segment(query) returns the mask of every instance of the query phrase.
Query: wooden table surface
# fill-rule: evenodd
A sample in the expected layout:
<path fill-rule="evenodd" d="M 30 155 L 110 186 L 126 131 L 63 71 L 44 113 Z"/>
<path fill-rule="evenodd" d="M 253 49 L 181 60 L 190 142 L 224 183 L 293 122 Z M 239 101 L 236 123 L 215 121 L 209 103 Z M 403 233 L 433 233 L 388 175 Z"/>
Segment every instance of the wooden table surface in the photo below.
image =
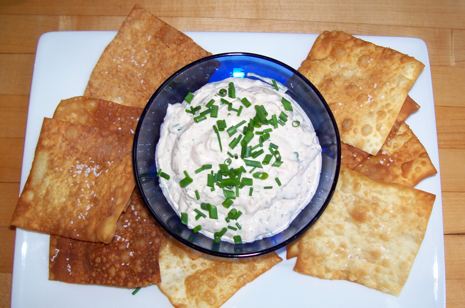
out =
<path fill-rule="evenodd" d="M 465 73 L 465 0 L 416 0 L 342 1 L 334 0 L 302 1 L 248 0 L 236 1 L 180 0 L 142 1 L 137 2 L 167 22 L 184 31 L 240 31 L 318 33 L 324 30 L 343 30 L 354 34 L 420 37 L 427 43 L 431 63 L 438 133 L 444 216 L 447 303 L 448 307 L 465 307 Z M 1 0 L 0 5 L 0 245 L 0 307 L 10 307 L 11 278 L 15 231 L 8 225 L 17 200 L 29 97 L 36 45 L 40 34 L 51 31 L 82 30 L 116 30 L 130 10 L 134 3 L 124 0 L 109 1 Z"/>

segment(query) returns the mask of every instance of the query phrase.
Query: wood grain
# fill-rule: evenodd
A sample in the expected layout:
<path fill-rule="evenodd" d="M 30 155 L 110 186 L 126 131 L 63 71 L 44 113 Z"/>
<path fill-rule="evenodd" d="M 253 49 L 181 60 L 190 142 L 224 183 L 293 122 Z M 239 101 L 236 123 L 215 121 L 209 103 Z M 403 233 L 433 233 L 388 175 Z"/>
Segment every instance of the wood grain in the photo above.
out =
<path fill-rule="evenodd" d="M 331 0 L 323 1 L 308 1 L 248 0 L 230 1 L 200 0 L 163 0 L 157 1 L 142 0 L 136 1 L 183 31 L 228 31 L 316 33 L 330 29 L 343 30 L 354 34 L 420 37 L 427 44 L 431 63 L 438 133 L 443 202 L 448 307 L 465 307 L 465 113 L 465 1 L 410 0 L 350 1 Z M 0 307 L 8 307 L 10 303 L 11 278 L 14 232 L 8 226 L 18 193 L 28 102 L 36 47 L 40 34 L 51 31 L 76 30 L 116 30 L 133 5 L 132 1 L 120 0 L 111 1 L 91 0 L 60 1 L 54 0 L 0 1 L 0 246 Z"/>

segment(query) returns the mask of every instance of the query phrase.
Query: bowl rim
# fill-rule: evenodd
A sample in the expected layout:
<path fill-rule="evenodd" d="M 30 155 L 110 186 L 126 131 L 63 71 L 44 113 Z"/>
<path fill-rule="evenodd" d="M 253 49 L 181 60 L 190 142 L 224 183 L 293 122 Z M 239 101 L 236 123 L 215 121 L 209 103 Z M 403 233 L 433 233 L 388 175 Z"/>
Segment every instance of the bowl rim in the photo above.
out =
<path fill-rule="evenodd" d="M 316 223 L 326 209 L 334 194 L 339 178 L 341 163 L 341 141 L 338 127 L 335 118 L 326 101 L 320 92 L 312 82 L 298 71 L 287 64 L 273 58 L 259 54 L 246 52 L 225 52 L 200 58 L 182 67 L 165 79 L 149 98 L 139 118 L 133 140 L 132 156 L 133 170 L 137 189 L 141 197 L 152 216 L 157 222 L 171 237 L 192 249 L 211 255 L 218 257 L 229 258 L 247 258 L 266 254 L 277 250 L 289 244 L 295 240 Z M 160 93 L 167 83 L 188 69 L 202 62 L 208 61 L 217 58 L 230 57 L 233 56 L 243 56 L 262 59 L 280 65 L 293 73 L 303 80 L 314 92 L 322 103 L 335 129 L 336 143 L 336 162 L 334 179 L 328 194 L 323 204 L 313 218 L 306 223 L 304 227 L 286 240 L 270 247 L 250 252 L 227 253 L 213 250 L 202 247 L 191 242 L 178 235 L 169 228 L 159 219 L 147 198 L 143 189 L 137 166 L 137 147 L 141 126 L 146 114 L 152 105 L 156 96 Z M 266 238 L 247 243 L 245 244 L 249 244 L 266 239 Z M 183 226 L 191 232 L 190 228 Z M 284 232 L 287 228 L 280 232 Z"/>

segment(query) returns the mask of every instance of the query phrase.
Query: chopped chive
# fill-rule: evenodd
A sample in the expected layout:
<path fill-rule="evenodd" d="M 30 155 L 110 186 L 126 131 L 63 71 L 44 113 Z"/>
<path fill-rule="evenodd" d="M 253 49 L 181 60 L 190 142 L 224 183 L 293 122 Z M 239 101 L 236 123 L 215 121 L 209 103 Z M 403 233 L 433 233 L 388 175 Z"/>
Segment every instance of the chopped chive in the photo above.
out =
<path fill-rule="evenodd" d="M 211 169 L 212 167 L 212 165 L 210 164 L 205 164 L 203 165 L 197 169 L 195 170 L 195 174 L 197 174 L 205 170 Z"/>
<path fill-rule="evenodd" d="M 223 88 L 219 90 L 219 93 L 218 91 L 219 96 L 223 97 L 226 96 L 227 92 L 227 90 Z"/>
<path fill-rule="evenodd" d="M 230 210 L 227 215 L 227 218 L 231 220 L 237 220 L 242 214 L 242 212 L 234 208 Z"/>
<path fill-rule="evenodd" d="M 241 99 L 242 104 L 247 108 L 251 106 L 251 102 L 245 97 Z"/>
<path fill-rule="evenodd" d="M 211 105 L 210 112 L 210 116 L 213 118 L 217 118 L 218 114 L 218 111 L 219 109 L 217 105 L 213 105 L 212 107 Z"/>
<path fill-rule="evenodd" d="M 230 165 L 232 163 L 232 159 L 230 158 L 226 158 L 228 159 L 225 159 L 224 163 L 227 165 Z"/>
<path fill-rule="evenodd" d="M 237 222 L 236 221 L 236 225 L 239 230 L 243 229 L 242 228 L 241 225 Z"/>
<path fill-rule="evenodd" d="M 237 116 L 239 117 L 241 115 L 243 108 L 243 106 L 240 106 L 238 110 L 237 108 Z"/>
<path fill-rule="evenodd" d="M 279 90 L 279 88 L 276 81 L 273 79 L 272 80 L 272 84 L 273 88 L 277 91 Z"/>
<path fill-rule="evenodd" d="M 232 226 L 228 226 L 228 229 L 235 231 L 239 230 L 235 227 L 233 226 Z"/>
<path fill-rule="evenodd" d="M 227 232 L 227 228 L 225 227 L 223 228 L 219 231 L 214 233 L 214 241 L 215 243 L 219 243 L 221 241 L 221 237 Z"/>
<path fill-rule="evenodd" d="M 134 289 L 131 293 L 133 295 L 135 295 L 140 291 L 141 287 L 138 287 Z"/>
<path fill-rule="evenodd" d="M 217 120 L 217 127 L 219 131 L 224 131 L 226 128 L 226 121 L 224 120 Z"/>
<path fill-rule="evenodd" d="M 213 172 L 210 174 L 208 174 L 207 179 L 207 186 L 213 188 L 214 188 L 214 181 L 215 183 L 214 179 Z"/>
<path fill-rule="evenodd" d="M 192 92 L 188 92 L 184 99 L 187 103 L 191 103 L 194 97 L 194 94 Z"/>
<path fill-rule="evenodd" d="M 251 178 L 243 177 L 241 180 L 241 186 L 252 186 L 253 184 L 253 179 Z"/>
<path fill-rule="evenodd" d="M 271 118 L 270 122 L 272 126 L 276 129 L 278 126 L 278 122 L 276 114 L 275 116 L 274 114 Z"/>
<path fill-rule="evenodd" d="M 272 165 L 272 166 L 276 167 L 280 167 L 281 166 L 283 162 L 280 160 L 275 161 Z"/>
<path fill-rule="evenodd" d="M 275 180 L 279 187 L 280 186 L 282 185 L 282 184 L 279 178 L 277 177 L 276 176 Z"/>
<path fill-rule="evenodd" d="M 200 194 L 197 189 L 196 191 L 195 189 L 195 196 L 197 200 L 200 200 Z"/>
<path fill-rule="evenodd" d="M 261 135 L 260 134 L 259 141 L 261 143 L 262 143 L 269 139 L 270 138 L 270 134 L 269 133 L 265 133 Z"/>
<path fill-rule="evenodd" d="M 281 126 L 285 126 L 286 122 L 287 121 L 284 121 L 280 119 L 279 118 L 278 122 Z"/>
<path fill-rule="evenodd" d="M 247 131 L 244 136 L 244 138 L 242 142 L 242 144 L 243 146 L 248 144 L 253 138 L 254 135 L 252 131 Z"/>
<path fill-rule="evenodd" d="M 212 98 L 206 105 L 207 108 L 210 108 L 215 102 L 214 98 L 213 100 Z"/>
<path fill-rule="evenodd" d="M 201 109 L 201 107 L 200 106 L 196 106 L 196 107 L 191 106 L 191 108 L 186 108 L 185 111 L 186 113 L 190 113 L 194 115 L 195 113 Z"/>
<path fill-rule="evenodd" d="M 210 211 L 208 210 L 210 209 L 212 205 L 209 203 L 201 203 L 200 207 L 202 207 L 200 208 L 206 211 Z"/>
<path fill-rule="evenodd" d="M 229 199 L 225 199 L 222 204 L 225 208 L 229 208 L 233 203 L 234 202 L 233 199 L 227 198 Z"/>
<path fill-rule="evenodd" d="M 286 99 L 287 98 L 282 97 L 281 102 L 283 106 L 286 111 L 290 111 L 292 112 L 293 110 L 291 102 Z"/>
<path fill-rule="evenodd" d="M 268 165 L 270 162 L 273 156 L 272 154 L 267 154 L 264 158 L 262 162 L 263 165 Z"/>
<path fill-rule="evenodd" d="M 237 158 L 236 155 L 235 155 L 228 151 L 227 154 L 230 158 Z"/>
<path fill-rule="evenodd" d="M 236 195 L 233 191 L 224 189 L 223 192 L 225 198 L 228 199 L 232 199 L 236 197 Z"/>
<path fill-rule="evenodd" d="M 241 244 L 242 242 L 242 240 L 240 235 L 237 235 L 233 236 L 233 239 L 235 244 Z"/>
<path fill-rule="evenodd" d="M 209 218 L 214 219 L 218 219 L 217 207 L 213 205 L 211 205 L 208 211 L 209 215 Z"/>
<path fill-rule="evenodd" d="M 268 177 L 268 173 L 264 172 L 255 172 L 254 174 L 253 172 L 253 177 L 257 179 L 264 180 L 266 180 Z"/>
<path fill-rule="evenodd" d="M 261 123 L 266 124 L 267 122 L 266 116 L 268 115 L 268 114 L 264 106 L 262 105 L 257 105 L 255 106 L 256 114 L 258 118 Z"/>
<path fill-rule="evenodd" d="M 239 136 L 235 138 L 230 142 L 228 146 L 232 149 L 234 149 L 239 143 L 242 137 L 242 135 L 239 135 Z"/>
<path fill-rule="evenodd" d="M 181 222 L 185 225 L 189 224 L 188 223 L 188 214 L 186 212 L 182 212 L 181 215 Z"/>
<path fill-rule="evenodd" d="M 226 105 L 230 106 L 233 104 L 231 102 L 223 98 L 221 98 L 220 101 L 222 104 L 226 104 Z"/>
<path fill-rule="evenodd" d="M 194 209 L 194 211 L 195 211 L 197 215 L 195 216 L 195 220 L 197 220 L 201 218 L 206 218 L 206 215 L 204 213 L 197 209 Z"/>
<path fill-rule="evenodd" d="M 292 126 L 295 127 L 299 127 L 300 125 L 300 121 L 296 120 L 292 122 Z"/>
<path fill-rule="evenodd" d="M 273 143 L 270 143 L 269 146 L 270 150 L 273 149 L 273 150 L 277 150 L 279 147 L 279 146 Z"/>
<path fill-rule="evenodd" d="M 250 173 L 254 174 L 253 173 L 257 168 L 258 167 L 254 167 L 248 172 Z"/>
<path fill-rule="evenodd" d="M 188 171 L 184 171 L 185 176 L 179 183 L 182 188 L 183 188 L 187 186 L 193 182 L 193 180 L 189 175 L 187 172 Z"/>
<path fill-rule="evenodd" d="M 284 122 L 287 122 L 288 116 L 283 112 L 281 112 L 279 116 L 279 119 Z"/>
<path fill-rule="evenodd" d="M 236 96 L 235 87 L 233 82 L 229 82 L 228 87 L 228 96 L 231 98 L 235 98 Z"/>
<path fill-rule="evenodd" d="M 217 137 L 217 138 L 219 145 L 220 150 L 222 153 L 222 144 L 220 135 L 218 129 L 215 125 L 213 125 L 213 129 Z"/>
<path fill-rule="evenodd" d="M 249 196 L 252 196 L 253 192 L 253 187 L 250 187 L 249 190 Z"/>
<path fill-rule="evenodd" d="M 192 229 L 193 234 L 194 233 L 198 233 L 202 228 L 202 226 L 200 225 L 198 225 Z"/>
<path fill-rule="evenodd" d="M 246 122 L 247 121 L 243 120 L 241 121 L 235 125 L 232 126 L 227 129 L 227 132 L 230 137 L 236 133 L 238 128 L 246 123 Z"/>
<path fill-rule="evenodd" d="M 201 114 L 199 115 L 195 117 L 194 116 L 194 121 L 197 123 L 202 122 L 200 121 L 206 120 L 206 116 Z"/>
<path fill-rule="evenodd" d="M 264 186 L 264 189 L 271 189 L 274 187 L 272 186 Z"/>
<path fill-rule="evenodd" d="M 170 178 L 170 175 L 164 172 L 160 169 L 157 174 L 158 174 L 158 176 L 163 178 L 167 180 L 171 179 Z"/>
<path fill-rule="evenodd" d="M 263 151 L 265 150 L 261 149 L 260 150 L 253 152 L 252 152 L 250 156 L 253 158 L 256 158 L 265 152 Z"/>
<path fill-rule="evenodd" d="M 244 159 L 244 161 L 247 167 L 248 166 L 253 167 L 262 168 L 262 164 L 258 161 L 246 159 Z"/>

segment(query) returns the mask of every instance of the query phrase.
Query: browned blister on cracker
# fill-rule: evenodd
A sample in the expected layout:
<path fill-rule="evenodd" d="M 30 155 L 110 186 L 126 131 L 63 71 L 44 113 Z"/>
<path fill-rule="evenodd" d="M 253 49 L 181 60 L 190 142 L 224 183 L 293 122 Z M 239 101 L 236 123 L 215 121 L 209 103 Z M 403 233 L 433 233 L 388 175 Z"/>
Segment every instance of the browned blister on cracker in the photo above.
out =
<path fill-rule="evenodd" d="M 159 85 L 174 72 L 189 63 L 209 54 L 186 35 L 165 23 L 142 8 L 135 7 L 123 23 L 116 36 L 105 49 L 92 73 L 85 92 L 86 96 L 103 99 L 130 106 L 143 107 Z"/>
<path fill-rule="evenodd" d="M 139 117 L 142 112 L 142 108 L 126 106 L 105 100 L 81 96 L 61 101 L 55 110 L 53 117 L 55 119 L 78 124 L 91 126 L 120 133 L 134 135 Z"/>
<path fill-rule="evenodd" d="M 322 94 L 328 103 L 335 117 L 343 142 L 360 149 L 374 156 L 381 148 L 393 126 L 409 91 L 424 67 L 422 63 L 413 58 L 388 48 L 381 47 L 354 37 L 344 32 L 332 31 L 334 32 L 324 32 L 318 37 L 307 58 L 298 70 L 312 81 Z"/>
<path fill-rule="evenodd" d="M 127 209 L 118 219 L 116 231 L 112 241 L 108 244 L 87 242 L 55 236 L 51 237 L 49 257 L 49 279 L 72 283 L 105 285 L 132 288 L 155 284 L 160 282 L 160 274 L 158 260 L 159 248 L 164 237 L 161 231 L 151 215 L 146 208 L 138 192 L 134 190 Z"/>
<path fill-rule="evenodd" d="M 132 160 L 131 156 L 132 140 L 131 136 L 89 126 L 70 123 L 53 119 L 45 118 L 43 124 L 30 174 L 20 197 L 12 219 L 12 224 L 18 227 L 71 238 L 95 242 L 110 242 L 114 234 L 117 220 L 127 203 L 135 185 L 132 170 Z"/>
<path fill-rule="evenodd" d="M 429 218 L 435 198 L 432 194 L 404 186 L 377 182 L 357 172 L 342 167 L 336 190 L 327 208 L 315 225 L 298 240 L 298 254 L 295 271 L 325 279 L 339 279 L 353 281 L 378 290 L 396 295 L 400 293 L 409 273 L 425 234 Z"/>
<path fill-rule="evenodd" d="M 422 180 L 433 175 L 437 172 L 428 155 L 424 147 L 406 123 L 402 123 L 394 135 L 389 137 L 379 153 L 377 155 L 368 157 L 355 167 L 355 170 L 375 180 L 391 183 L 395 183 L 413 187 Z"/>
<path fill-rule="evenodd" d="M 159 285 L 160 290 L 167 296 L 172 304 L 176 307 L 219 307 L 241 288 L 282 260 L 274 253 L 268 254 L 263 256 L 243 259 L 221 259 L 208 256 L 194 251 L 177 243 L 169 239 L 161 249 L 160 254 L 160 260 L 161 282 Z"/>

